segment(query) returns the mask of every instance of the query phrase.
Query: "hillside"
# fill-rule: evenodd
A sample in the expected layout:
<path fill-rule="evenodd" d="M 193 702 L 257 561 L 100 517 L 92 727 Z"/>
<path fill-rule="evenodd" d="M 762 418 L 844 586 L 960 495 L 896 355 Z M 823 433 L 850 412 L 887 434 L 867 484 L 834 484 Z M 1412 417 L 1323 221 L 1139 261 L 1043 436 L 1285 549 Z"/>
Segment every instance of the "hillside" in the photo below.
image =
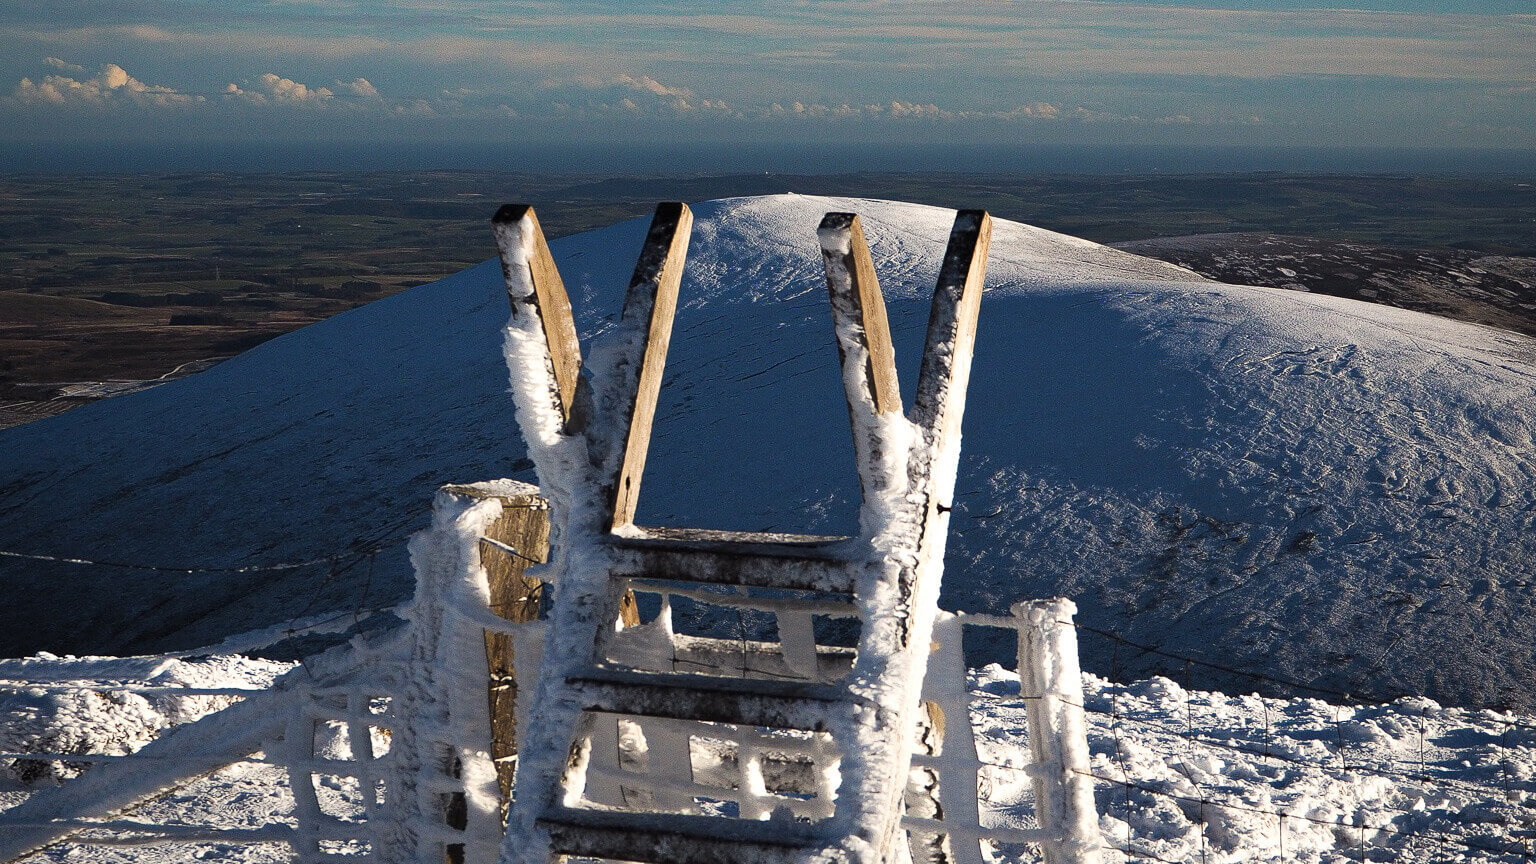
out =
<path fill-rule="evenodd" d="M 1116 248 L 1178 264 L 1222 282 L 1279 287 L 1358 299 L 1536 335 L 1536 257 L 1495 255 L 1455 248 L 1413 248 L 1299 236 L 1229 233 L 1146 239 L 1114 244 Z"/>
<path fill-rule="evenodd" d="M 1531 562 L 1535 557 L 1532 420 L 1536 343 L 1523 336 L 1339 298 L 1210 283 L 1175 267 L 1020 224 L 996 224 L 970 400 L 943 605 L 995 611 L 1020 598 L 1065 593 L 1079 602 L 1082 623 L 1166 651 L 1357 693 L 1421 692 L 1447 702 L 1534 705 Z M 171 568 L 237 568 L 339 557 L 286 570 L 190 573 L 10 560 L 0 565 L 10 604 L 0 615 L 0 650 L 121 652 L 199 647 L 243 631 L 395 604 L 409 588 L 400 537 L 424 523 L 429 493 L 438 483 L 527 474 L 512 415 L 498 333 L 507 313 L 496 264 L 490 262 L 278 338 L 199 375 L 0 433 L 0 549 Z M 887 300 L 909 405 L 930 292 L 952 213 L 918 205 L 783 195 L 700 204 L 641 506 L 642 523 L 832 532 L 852 529 L 856 486 L 814 228 L 826 210 L 861 212 Z M 553 242 L 589 350 L 611 323 L 646 226 L 642 219 Z M 1134 676 L 1185 669 L 1084 634 L 1085 668 Z M 1252 679 L 1196 673 L 1193 684 L 1253 689 Z"/>

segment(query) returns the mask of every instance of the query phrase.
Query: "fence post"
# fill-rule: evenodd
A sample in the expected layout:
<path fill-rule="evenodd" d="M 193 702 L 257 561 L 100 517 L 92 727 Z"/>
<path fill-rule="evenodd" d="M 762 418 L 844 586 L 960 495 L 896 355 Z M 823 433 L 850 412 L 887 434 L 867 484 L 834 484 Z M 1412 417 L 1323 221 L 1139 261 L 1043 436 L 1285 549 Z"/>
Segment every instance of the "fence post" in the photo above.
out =
<path fill-rule="evenodd" d="M 1072 621 L 1076 605 L 1064 598 L 1021 602 L 1012 607 L 1013 614 L 1020 619 L 1018 651 L 1021 694 L 1026 699 L 1029 736 L 1034 763 L 1031 775 L 1035 793 L 1037 818 L 1045 835 L 1044 851 L 1046 864 L 1098 864 L 1101 846 L 1089 767 L 1082 685 L 1075 628 Z"/>
<path fill-rule="evenodd" d="M 515 623 L 529 623 L 538 619 L 543 599 L 543 582 L 524 573 L 531 564 L 548 561 L 550 525 L 548 501 L 541 496 L 537 486 L 508 479 L 480 483 L 447 485 L 443 490 L 478 500 L 496 498 L 502 505 L 501 514 L 485 529 L 479 552 L 486 573 L 490 608 L 497 616 Z M 515 650 L 511 634 L 484 632 L 488 675 L 488 700 L 492 736 L 491 753 L 496 768 L 501 796 L 501 814 L 504 821 L 510 803 L 516 763 L 518 719 L 516 709 L 518 690 Z M 639 617 L 632 591 L 625 594 L 621 604 L 621 621 L 626 626 L 638 625 Z"/>
<path fill-rule="evenodd" d="M 530 564 L 547 561 L 550 526 L 548 502 L 539 494 L 538 486 L 511 481 L 445 486 L 447 491 L 477 499 L 497 498 L 502 504 L 501 515 L 485 530 L 480 549 L 482 565 L 486 571 L 491 611 L 510 622 L 522 623 L 537 620 L 542 598 L 542 582 L 524 574 Z M 515 651 L 511 634 L 486 632 L 484 638 L 489 677 L 488 692 L 492 738 L 491 753 L 498 776 L 503 820 L 510 801 L 517 747 Z"/>
<path fill-rule="evenodd" d="M 937 805 L 948 830 L 947 836 L 924 836 L 915 832 L 912 859 L 919 864 L 979 864 L 993 860 L 991 854 L 982 852 L 977 770 L 979 759 L 970 719 L 966 664 L 963 647 L 965 618 L 940 609 L 935 619 L 933 638 L 935 645 L 923 687 L 935 740 L 929 754 L 938 757 L 931 763 L 938 773 Z"/>

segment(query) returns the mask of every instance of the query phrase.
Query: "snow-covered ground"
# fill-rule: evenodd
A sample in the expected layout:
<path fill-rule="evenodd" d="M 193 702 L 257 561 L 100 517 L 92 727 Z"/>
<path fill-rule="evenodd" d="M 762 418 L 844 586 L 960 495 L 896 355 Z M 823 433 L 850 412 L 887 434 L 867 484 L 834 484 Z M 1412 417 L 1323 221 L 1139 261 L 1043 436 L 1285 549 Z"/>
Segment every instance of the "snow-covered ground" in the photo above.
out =
<path fill-rule="evenodd" d="M 1118 685 L 1087 673 L 1084 697 L 1103 842 L 1138 859 L 1215 862 L 1527 860 L 1536 811 L 1528 802 L 1536 791 L 1536 729 L 1528 716 L 1445 708 L 1430 700 L 1407 698 L 1388 704 L 1340 705 L 1312 698 L 1278 699 L 1188 690 L 1163 677 Z M 991 773 L 994 782 L 1023 784 L 1017 767 L 1027 762 L 1016 674 L 991 666 L 973 674 L 973 717 L 982 761 L 1010 766 Z"/>
<path fill-rule="evenodd" d="M 1101 831 L 1107 847 L 1132 850 L 1129 859 L 1193 862 L 1455 861 L 1525 861 L 1536 816 L 1536 729 L 1530 717 L 1442 707 L 1427 699 L 1407 699 L 1385 705 L 1341 706 L 1314 699 L 1270 699 L 1187 690 L 1163 677 L 1119 685 L 1085 674 L 1085 702 Z M 259 688 L 287 666 L 229 656 L 200 658 L 37 658 L 0 664 L 6 688 L 30 681 L 31 689 L 0 696 L 0 723 L 9 753 L 24 748 L 117 754 L 134 751 L 167 725 L 192 719 L 207 709 L 206 696 L 172 697 L 171 688 Z M 972 722 L 978 739 L 985 824 L 1018 827 L 1031 825 L 1025 710 L 1015 673 L 993 666 L 971 672 Z M 125 817 L 139 823 L 239 829 L 293 823 L 293 802 L 282 767 L 254 760 L 236 763 L 147 803 Z M 120 847 L 73 840 L 25 860 L 68 862 L 288 861 L 291 853 L 285 843 L 240 844 L 226 841 Z M 0 810 L 56 780 L 29 764 L 0 759 Z M 340 803 L 357 791 L 340 778 L 317 789 L 325 804 Z M 1005 847 L 1004 861 L 1036 861 L 1030 847 Z M 134 694 L 155 687 L 155 696 Z"/>

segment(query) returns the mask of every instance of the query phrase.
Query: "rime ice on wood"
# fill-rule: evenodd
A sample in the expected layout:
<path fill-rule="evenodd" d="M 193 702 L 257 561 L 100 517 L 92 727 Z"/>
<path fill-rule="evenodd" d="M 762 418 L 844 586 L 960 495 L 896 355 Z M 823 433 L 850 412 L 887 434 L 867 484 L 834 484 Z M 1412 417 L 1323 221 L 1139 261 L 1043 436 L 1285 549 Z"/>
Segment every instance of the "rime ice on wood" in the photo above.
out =
<path fill-rule="evenodd" d="M 1028 623 L 1019 633 L 1019 665 L 1022 695 L 1029 703 L 1030 743 L 1038 773 L 1034 775 L 1037 815 L 1048 840 L 1044 847 L 1047 864 L 1097 864 L 1100 844 L 1090 773 L 1076 632 L 1071 623 L 1077 607 L 1069 600 L 1058 598 L 1017 604 L 1012 611 Z"/>
<path fill-rule="evenodd" d="M 542 481 L 549 482 L 558 547 L 550 575 L 557 590 L 535 698 L 541 710 L 529 723 L 502 860 L 532 864 L 550 853 L 664 862 L 810 861 L 886 862 L 898 847 L 902 800 L 939 584 L 970 357 L 989 235 L 986 213 L 960 213 L 939 276 L 914 419 L 903 418 L 883 303 L 857 217 L 830 213 L 819 230 L 863 494 L 860 537 L 840 538 L 647 528 L 632 524 L 691 221 L 683 204 L 658 206 L 611 345 L 596 354 L 594 415 L 571 422 L 582 385 L 564 380 L 580 351 L 560 340 L 569 304 L 550 299 L 560 280 L 539 275 L 548 254 L 529 207 L 505 207 L 495 222 L 513 313 L 506 344 L 519 418 Z M 778 622 L 778 645 L 740 643 L 740 678 L 710 672 L 735 646 L 674 631 L 670 605 L 678 597 L 723 608 L 768 611 Z M 859 645 L 852 659 L 816 644 L 812 615 L 837 611 L 859 619 Z M 649 623 L 631 627 L 618 617 L 616 595 L 625 588 L 657 595 L 662 611 Z M 734 794 L 687 793 L 701 782 L 694 756 L 735 763 Z M 688 770 L 624 782 L 624 757 L 651 765 L 652 738 Z M 784 770 L 816 778 L 812 805 L 779 787 Z M 723 742 L 700 751 L 685 742 L 703 737 Z M 735 586 L 735 598 L 702 586 Z"/>
<path fill-rule="evenodd" d="M 360 637 L 305 662 L 228 708 L 167 732 L 127 760 L 97 766 L 77 781 L 42 792 L 0 814 L 0 860 L 6 860 L 77 831 L 108 829 L 133 835 L 130 842 L 286 842 L 302 862 L 331 860 L 335 848 L 351 848 L 356 860 L 393 862 L 442 860 L 447 847 L 460 847 L 471 860 L 490 861 L 499 840 L 499 793 L 489 752 L 490 732 L 485 694 L 484 628 L 520 635 L 517 627 L 490 614 L 484 571 L 479 562 L 480 538 L 501 509 L 499 502 L 442 492 L 434 506 L 433 525 L 411 540 L 419 584 L 415 600 L 400 610 L 407 626 Z M 228 764 L 254 760 L 257 755 L 288 775 L 292 825 L 226 828 L 109 821 L 128 808 Z M 324 783 L 354 790 L 353 812 L 337 813 L 335 796 L 320 793 Z M 449 825 L 442 806 L 445 796 L 461 800 L 464 812 L 460 825 Z"/>

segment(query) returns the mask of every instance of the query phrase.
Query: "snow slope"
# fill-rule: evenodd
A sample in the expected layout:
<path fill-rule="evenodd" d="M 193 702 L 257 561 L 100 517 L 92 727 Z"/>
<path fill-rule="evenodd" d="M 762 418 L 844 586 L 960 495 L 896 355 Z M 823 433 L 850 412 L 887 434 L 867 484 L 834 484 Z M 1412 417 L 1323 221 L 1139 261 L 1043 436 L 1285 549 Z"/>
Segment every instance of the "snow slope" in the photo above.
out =
<path fill-rule="evenodd" d="M 1081 622 L 1166 651 L 1363 694 L 1417 692 L 1450 702 L 1534 706 L 1531 562 L 1536 556 L 1532 403 L 1536 342 L 1509 333 L 1341 299 L 1205 282 L 1176 267 L 1003 220 L 995 225 L 942 605 L 998 612 L 1019 598 L 1066 593 L 1078 602 Z M 425 522 L 430 490 L 439 483 L 523 474 L 498 334 L 508 313 L 494 262 L 279 338 L 192 378 L 0 433 L 0 549 L 135 563 L 234 566 L 301 560 L 400 536 Z M 827 532 L 855 530 L 857 486 L 814 226 L 829 209 L 861 213 L 884 288 L 909 405 L 932 285 L 953 212 L 899 203 L 783 195 L 699 204 L 640 512 L 642 523 Z M 200 646 L 243 630 L 403 599 L 410 581 L 398 544 L 342 573 L 325 564 L 270 573 L 169 573 L 37 563 L 0 563 L 11 608 L 0 613 L 0 649 L 121 651 Z M 552 243 L 588 345 L 611 327 L 647 223 L 640 219 Z M 1184 673 L 1183 665 L 1084 635 L 1084 668 L 1106 674 Z M 1255 680 L 1195 669 L 1193 683 L 1251 690 Z"/>

